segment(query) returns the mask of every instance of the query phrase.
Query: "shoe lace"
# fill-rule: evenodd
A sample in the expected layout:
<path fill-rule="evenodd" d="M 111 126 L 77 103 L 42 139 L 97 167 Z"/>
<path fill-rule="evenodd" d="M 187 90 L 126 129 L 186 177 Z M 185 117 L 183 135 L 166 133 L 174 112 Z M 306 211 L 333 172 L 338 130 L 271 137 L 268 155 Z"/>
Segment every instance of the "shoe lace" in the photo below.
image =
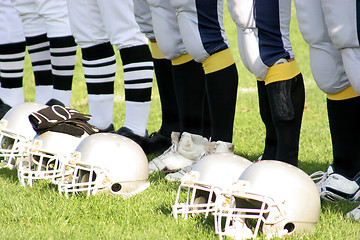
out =
<path fill-rule="evenodd" d="M 315 172 L 311 174 L 310 173 L 310 178 L 315 182 L 320 182 L 327 178 L 328 174 L 328 172 L 318 171 Z"/>
<path fill-rule="evenodd" d="M 168 178 L 172 178 L 171 177 L 176 179 L 179 180 L 187 173 L 190 172 L 193 166 L 194 165 L 189 165 L 191 166 L 188 166 L 174 173 L 170 173 Z"/>
<path fill-rule="evenodd" d="M 178 147 L 178 143 L 174 143 L 173 141 L 173 144 L 165 151 L 164 152 L 164 153 L 160 155 L 157 159 L 160 159 L 158 160 L 168 157 L 168 155 L 172 154 L 177 151 Z"/>

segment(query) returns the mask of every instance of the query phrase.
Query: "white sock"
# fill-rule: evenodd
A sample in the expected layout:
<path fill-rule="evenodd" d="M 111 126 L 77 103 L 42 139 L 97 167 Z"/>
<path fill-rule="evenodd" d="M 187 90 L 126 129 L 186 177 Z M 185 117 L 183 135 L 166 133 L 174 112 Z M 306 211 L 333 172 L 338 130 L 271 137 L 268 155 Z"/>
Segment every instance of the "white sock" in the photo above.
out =
<path fill-rule="evenodd" d="M 0 97 L 3 102 L 12 107 L 13 107 L 24 102 L 24 91 L 23 87 L 18 87 L 20 88 L 0 88 Z"/>
<path fill-rule="evenodd" d="M 89 123 L 99 128 L 100 129 L 104 129 L 108 127 L 112 122 L 113 124 L 113 108 L 114 94 L 102 94 L 96 95 L 92 94 L 88 94 L 89 108 L 89 114 L 92 115 L 92 119 L 90 121 L 89 119 Z"/>
<path fill-rule="evenodd" d="M 62 102 L 65 106 L 70 107 L 71 103 L 71 99 L 72 91 L 70 90 L 63 90 L 53 89 L 52 95 L 52 99 L 53 98 L 57 100 Z"/>
<path fill-rule="evenodd" d="M 41 85 L 39 86 L 35 86 L 35 102 L 38 103 L 45 104 L 52 98 L 53 86 L 51 85 Z"/>
<path fill-rule="evenodd" d="M 141 136 L 145 136 L 150 108 L 151 102 L 137 102 L 125 101 L 125 107 L 126 109 L 125 114 L 125 118 L 124 127 L 126 127 L 130 129 L 136 134 Z"/>

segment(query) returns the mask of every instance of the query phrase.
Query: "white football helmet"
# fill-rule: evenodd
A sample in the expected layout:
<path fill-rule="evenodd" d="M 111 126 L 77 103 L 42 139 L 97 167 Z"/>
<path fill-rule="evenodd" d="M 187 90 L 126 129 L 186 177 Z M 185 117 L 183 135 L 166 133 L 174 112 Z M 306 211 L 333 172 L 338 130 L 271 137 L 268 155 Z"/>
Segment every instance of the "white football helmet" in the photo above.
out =
<path fill-rule="evenodd" d="M 193 215 L 202 213 L 207 217 L 209 214 L 214 212 L 221 191 L 230 187 L 234 181 L 235 183 L 239 177 L 246 168 L 252 164 L 252 162 L 240 156 L 230 153 L 213 153 L 205 156 L 198 161 L 193 167 L 191 171 L 182 177 L 173 209 L 173 214 L 176 219 L 180 213 L 185 220 L 189 214 Z"/>
<path fill-rule="evenodd" d="M 298 168 L 283 162 L 270 160 L 264 160 L 253 164 L 245 170 L 231 191 L 223 192 L 225 199 L 224 204 L 219 204 L 216 212 L 215 223 L 216 232 L 219 233 L 221 240 L 224 235 L 234 238 L 241 239 L 255 238 L 260 230 L 266 237 L 271 238 L 276 236 L 281 237 L 298 233 L 311 233 L 314 229 L 318 221 L 320 210 L 320 198 L 315 184 L 307 174 Z M 221 221 L 224 217 L 226 219 L 224 228 L 222 226 Z"/>
<path fill-rule="evenodd" d="M 78 193 L 85 192 L 88 197 L 100 193 L 119 196 L 126 198 L 136 194 L 148 188 L 150 184 L 148 181 L 148 161 L 146 156 L 141 147 L 129 138 L 113 133 L 97 133 L 91 135 L 83 140 L 78 146 L 70 161 L 65 165 L 65 170 L 73 169 L 73 174 L 69 178 L 63 177 L 59 185 L 59 190 L 60 194 L 64 193 L 68 197 L 69 193 Z"/>
<path fill-rule="evenodd" d="M 45 105 L 31 102 L 27 102 L 15 106 L 8 111 L 5 115 L 0 121 L 0 160 L 1 158 L 0 168 L 8 167 L 10 168 L 14 168 L 16 164 L 16 158 L 20 156 L 23 152 L 24 148 L 26 142 L 34 138 L 36 133 L 31 124 L 28 117 L 32 112 L 36 112 L 43 108 L 48 107 Z"/>
<path fill-rule="evenodd" d="M 69 175 L 69 171 L 63 171 L 64 165 L 69 157 L 70 154 L 74 152 L 79 143 L 90 134 L 85 133 L 80 137 L 58 132 L 48 131 L 39 135 L 38 135 L 32 140 L 28 142 L 24 156 L 21 157 L 18 165 L 18 175 L 21 185 L 29 184 L 32 187 L 34 179 L 46 179 L 50 180 L 54 183 L 57 184 L 63 174 Z"/>

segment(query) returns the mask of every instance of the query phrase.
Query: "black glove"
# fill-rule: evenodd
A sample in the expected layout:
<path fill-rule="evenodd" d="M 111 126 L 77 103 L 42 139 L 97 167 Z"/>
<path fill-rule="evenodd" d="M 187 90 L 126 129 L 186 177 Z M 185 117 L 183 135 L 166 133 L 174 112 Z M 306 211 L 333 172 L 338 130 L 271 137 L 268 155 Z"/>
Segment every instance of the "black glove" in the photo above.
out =
<path fill-rule="evenodd" d="M 29 120 L 37 134 L 41 134 L 47 131 L 51 131 L 60 132 L 76 136 L 80 136 L 84 134 L 84 131 L 90 135 L 99 131 L 96 127 L 88 123 L 92 116 L 87 114 L 83 114 L 76 110 L 68 107 L 63 107 L 59 105 L 54 105 L 42 109 L 29 115 Z"/>

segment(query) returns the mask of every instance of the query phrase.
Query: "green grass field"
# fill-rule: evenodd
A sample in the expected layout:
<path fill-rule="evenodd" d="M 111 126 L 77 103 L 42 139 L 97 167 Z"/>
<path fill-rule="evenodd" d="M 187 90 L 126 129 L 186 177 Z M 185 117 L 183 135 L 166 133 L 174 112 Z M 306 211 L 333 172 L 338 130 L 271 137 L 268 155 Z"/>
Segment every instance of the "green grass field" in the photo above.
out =
<path fill-rule="evenodd" d="M 180 219 L 176 221 L 172 215 L 172 206 L 175 200 L 178 184 L 167 182 L 162 174 L 156 174 L 150 175 L 151 186 L 145 191 L 127 200 L 115 198 L 108 196 L 96 196 L 89 199 L 78 197 L 68 199 L 58 194 L 56 186 L 44 181 L 36 182 L 33 188 L 20 186 L 16 171 L 7 169 L 0 169 L 0 200 L 2 204 L 0 208 L 0 239 L 175 239 L 218 239 L 211 220 L 206 221 L 201 217 L 186 220 Z M 306 91 L 306 106 L 304 112 L 300 143 L 299 167 L 309 174 L 317 170 L 326 170 L 332 159 L 332 153 L 330 135 L 328 126 L 326 106 L 326 96 L 317 87 L 312 77 L 309 65 L 308 48 L 298 30 L 294 11 L 291 29 L 291 37 L 297 61 L 304 76 Z M 255 78 L 242 66 L 237 47 L 235 26 L 226 11 L 225 18 L 226 28 L 232 50 L 239 72 L 238 102 L 236 110 L 234 134 L 235 153 L 254 161 L 261 155 L 264 144 L 264 128 L 259 115 Z M 360 224 L 345 218 L 345 214 L 354 207 L 354 203 L 341 202 L 336 204 L 330 203 L 322 203 L 320 219 L 315 231 L 312 236 L 299 236 L 287 239 L 360 239 Z M 78 57 L 73 87 L 72 107 L 86 113 L 87 105 L 85 84 L 79 55 Z M 122 126 L 124 119 L 124 94 L 122 84 L 122 71 L 120 63 L 116 83 L 116 92 L 114 112 L 114 123 L 117 128 Z M 161 123 L 161 115 L 159 97 L 155 80 L 154 82 L 153 98 L 148 126 L 149 132 L 157 131 Z M 25 101 L 34 101 L 33 77 L 29 61 L 27 61 L 25 72 Z M 148 156 L 150 160 L 156 156 Z"/>

